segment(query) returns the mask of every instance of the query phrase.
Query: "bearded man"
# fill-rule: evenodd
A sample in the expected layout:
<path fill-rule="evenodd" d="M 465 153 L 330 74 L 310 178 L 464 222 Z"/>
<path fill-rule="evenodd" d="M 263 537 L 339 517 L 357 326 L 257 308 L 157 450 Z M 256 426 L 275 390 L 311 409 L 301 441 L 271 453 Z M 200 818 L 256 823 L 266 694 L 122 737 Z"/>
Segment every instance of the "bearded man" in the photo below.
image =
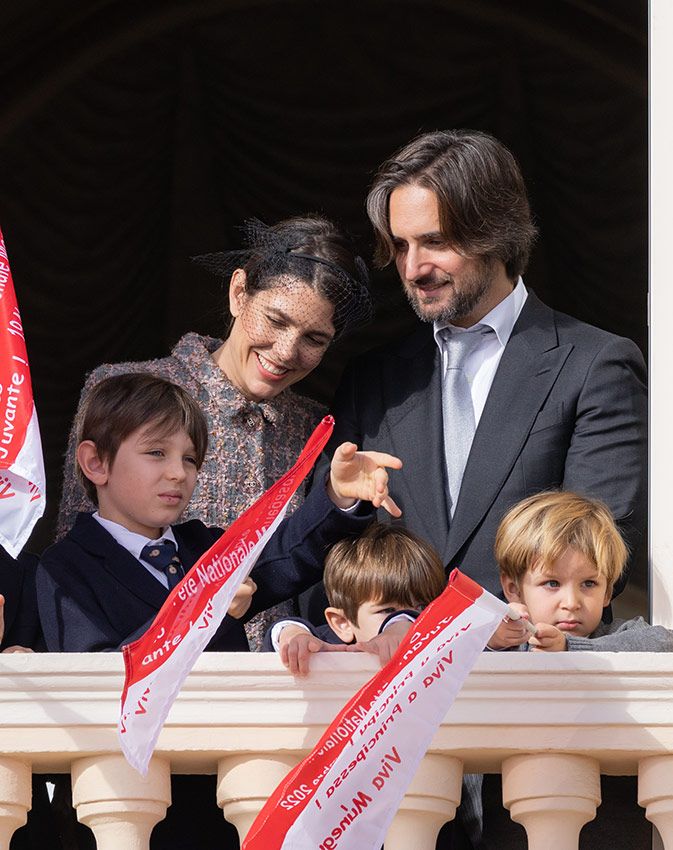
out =
<path fill-rule="evenodd" d="M 498 140 L 482 132 L 460 130 L 428 133 L 412 141 L 380 166 L 366 204 L 377 238 L 377 264 L 395 263 L 408 299 L 422 323 L 410 336 L 361 357 L 346 371 L 332 407 L 336 421 L 333 446 L 347 440 L 401 457 L 405 468 L 391 474 L 390 492 L 403 512 L 400 522 L 436 547 L 449 570 L 456 566 L 494 593 L 501 591 L 493 551 L 496 528 L 505 512 L 523 498 L 542 490 L 565 488 L 605 502 L 614 515 L 632 553 L 644 532 L 646 513 L 646 381 L 644 361 L 635 343 L 548 308 L 525 286 L 522 279 L 535 235 L 524 181 L 515 158 Z"/>

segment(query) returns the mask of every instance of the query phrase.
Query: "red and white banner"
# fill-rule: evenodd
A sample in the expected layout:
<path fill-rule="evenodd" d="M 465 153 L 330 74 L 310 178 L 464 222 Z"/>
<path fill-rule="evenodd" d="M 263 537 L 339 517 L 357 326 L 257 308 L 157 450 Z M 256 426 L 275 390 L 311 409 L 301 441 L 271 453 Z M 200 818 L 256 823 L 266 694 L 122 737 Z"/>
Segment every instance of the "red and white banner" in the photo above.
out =
<path fill-rule="evenodd" d="M 150 627 L 141 638 L 123 648 L 126 676 L 121 701 L 121 714 L 118 728 L 122 751 L 131 765 L 145 776 L 159 734 L 173 702 L 193 665 L 217 630 L 228 609 L 237 589 L 249 574 L 262 550 L 282 519 L 290 499 L 312 467 L 331 434 L 335 422 L 330 415 L 322 420 L 309 439 L 295 465 L 233 523 L 172 591 Z"/>
<path fill-rule="evenodd" d="M 14 558 L 18 555 L 28 538 L 35 523 L 44 514 L 45 498 L 45 475 L 38 422 L 34 402 L 24 334 L 3 236 L 0 229 L 0 543 Z"/>
<path fill-rule="evenodd" d="M 430 605 L 415 622 L 390 662 L 349 701 L 321 738 L 312 753 L 291 772 L 266 803 L 242 844 L 244 850 L 379 850 L 401 800 L 438 727 L 484 647 L 506 613 L 508 606 L 455 569 L 443 594 Z"/>

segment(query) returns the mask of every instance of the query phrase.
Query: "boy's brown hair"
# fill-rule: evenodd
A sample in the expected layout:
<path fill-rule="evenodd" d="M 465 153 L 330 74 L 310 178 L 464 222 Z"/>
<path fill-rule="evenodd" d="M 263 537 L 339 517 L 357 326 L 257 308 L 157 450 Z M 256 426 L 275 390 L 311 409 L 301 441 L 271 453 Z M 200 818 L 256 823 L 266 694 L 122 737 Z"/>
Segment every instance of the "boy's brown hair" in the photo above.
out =
<path fill-rule="evenodd" d="M 138 372 L 122 374 L 104 379 L 93 388 L 87 397 L 77 435 L 77 445 L 86 440 L 94 442 L 100 459 L 113 463 L 122 442 L 141 426 L 149 426 L 150 434 L 157 437 L 168 436 L 184 428 L 194 445 L 197 468 L 201 467 L 206 453 L 208 441 L 208 427 L 204 416 L 197 403 L 190 394 L 176 384 L 147 373 Z M 82 472 L 77 464 L 77 474 L 88 496 L 97 504 L 96 487 Z"/>
<path fill-rule="evenodd" d="M 494 552 L 502 575 L 518 583 L 528 570 L 550 565 L 560 557 L 569 546 L 576 549 L 594 564 L 599 574 L 606 578 L 608 591 L 612 588 L 623 572 L 628 556 L 628 550 L 609 510 L 602 502 L 567 491 L 537 493 L 515 505 L 502 519 L 496 535 Z"/>
<path fill-rule="evenodd" d="M 401 527 L 373 523 L 359 538 L 342 540 L 332 547 L 325 561 L 324 584 L 330 606 L 341 609 L 348 620 L 356 626 L 358 609 L 365 601 L 392 602 L 411 608 L 422 608 L 440 595 L 446 584 L 444 567 L 436 551 L 427 543 Z"/>

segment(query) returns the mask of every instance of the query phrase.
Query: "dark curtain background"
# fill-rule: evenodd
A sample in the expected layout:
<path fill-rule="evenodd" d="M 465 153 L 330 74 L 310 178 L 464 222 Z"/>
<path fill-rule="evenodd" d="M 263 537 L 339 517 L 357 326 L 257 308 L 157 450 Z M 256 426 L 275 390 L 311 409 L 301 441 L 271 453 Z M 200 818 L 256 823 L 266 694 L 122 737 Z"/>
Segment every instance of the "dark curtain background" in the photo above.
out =
<path fill-rule="evenodd" d="M 223 298 L 217 282 L 189 261 L 191 255 L 238 245 L 237 226 L 251 214 L 268 221 L 307 211 L 321 211 L 341 221 L 360 241 L 366 257 L 372 246 L 362 202 L 376 164 L 420 131 L 462 126 L 491 131 L 513 149 L 524 169 L 541 235 L 526 280 L 548 304 L 646 345 L 647 239 L 647 7 L 643 0 L 503 2 L 499 0 L 288 2 L 90 0 L 86 5 L 57 0 L 3 1 L 0 17 L 0 214 L 24 322 L 48 471 L 49 514 L 32 537 L 34 550 L 49 542 L 60 489 L 62 457 L 69 425 L 86 372 L 100 363 L 163 355 L 186 329 L 221 335 L 224 327 Z M 346 357 L 407 331 L 414 323 L 393 273 L 374 274 L 378 321 L 345 343 L 307 380 L 303 391 L 328 401 Z"/>

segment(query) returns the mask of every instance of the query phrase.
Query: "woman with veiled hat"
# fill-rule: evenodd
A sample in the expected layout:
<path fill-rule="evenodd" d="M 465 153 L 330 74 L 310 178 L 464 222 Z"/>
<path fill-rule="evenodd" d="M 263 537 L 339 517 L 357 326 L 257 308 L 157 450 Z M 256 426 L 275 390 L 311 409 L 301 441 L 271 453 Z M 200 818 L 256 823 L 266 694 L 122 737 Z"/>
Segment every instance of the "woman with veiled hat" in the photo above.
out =
<path fill-rule="evenodd" d="M 182 337 L 167 358 L 100 366 L 90 374 L 83 389 L 69 442 L 57 531 L 59 537 L 73 524 L 77 512 L 95 510 L 76 478 L 74 456 L 77 430 L 85 399 L 92 387 L 105 377 L 132 371 L 149 372 L 175 382 L 193 394 L 209 422 L 209 447 L 194 494 L 182 519 L 198 518 L 209 525 L 226 527 L 291 466 L 324 412 L 319 404 L 294 392 L 290 387 L 318 366 L 330 344 L 350 327 L 367 319 L 371 311 L 366 266 L 353 250 L 349 241 L 331 221 L 318 216 L 290 218 L 269 228 L 257 221 L 247 223 L 247 250 L 206 255 L 196 259 L 215 274 L 229 280 L 230 329 L 224 341 L 189 333 Z M 281 606 L 252 620 L 246 628 L 252 648 L 257 648 L 267 623 L 289 612 L 287 607 Z M 289 508 L 293 511 L 304 497 L 299 490 Z"/>
<path fill-rule="evenodd" d="M 90 390 L 105 377 L 131 372 L 147 372 L 179 384 L 197 400 L 209 424 L 209 445 L 194 494 L 181 520 L 196 518 L 210 526 L 226 527 L 275 481 L 290 468 L 325 411 L 316 402 L 296 394 L 290 387 L 318 366 L 331 342 L 352 326 L 367 319 L 371 309 L 365 265 L 336 226 L 320 216 L 287 219 L 269 228 L 257 221 L 247 223 L 247 250 L 207 255 L 196 259 L 228 284 L 228 303 L 231 321 L 227 338 L 220 340 L 189 333 L 181 338 L 168 357 L 143 362 L 103 365 L 93 371 L 86 381 L 70 436 L 58 525 L 59 537 L 74 524 L 76 512 L 94 510 L 75 474 L 75 452 L 78 431 Z M 172 802 L 167 818 L 155 827 L 150 846 L 167 850 L 186 847 L 238 847 L 234 828 L 227 824 L 215 803 L 216 776 L 172 776 Z M 290 613 L 287 604 L 262 613 L 245 625 L 251 648 L 256 648 L 269 622 Z M 58 780 L 58 795 L 63 812 L 71 814 L 68 781 Z M 89 833 L 79 838 L 81 848 L 94 846 Z M 297 508 L 304 494 L 296 493 L 289 510 Z"/>

